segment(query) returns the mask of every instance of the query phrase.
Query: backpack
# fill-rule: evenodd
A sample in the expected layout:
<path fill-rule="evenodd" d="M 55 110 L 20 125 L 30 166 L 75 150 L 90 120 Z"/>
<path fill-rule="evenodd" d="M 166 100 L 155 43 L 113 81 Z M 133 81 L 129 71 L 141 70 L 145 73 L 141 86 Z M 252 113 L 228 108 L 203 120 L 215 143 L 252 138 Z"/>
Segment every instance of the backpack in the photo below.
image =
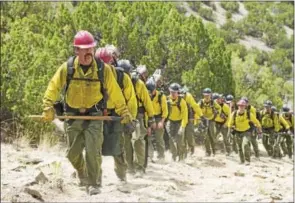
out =
<path fill-rule="evenodd" d="M 123 85 L 124 75 L 124 70 L 120 67 L 115 67 L 116 72 L 117 76 L 117 82 L 121 89 L 122 91 L 124 88 L 124 83 Z"/>
<path fill-rule="evenodd" d="M 73 80 L 92 81 L 92 82 L 97 81 L 99 81 L 101 84 L 101 92 L 103 95 L 103 108 L 106 109 L 107 97 L 107 92 L 105 88 L 104 87 L 104 63 L 100 60 L 95 58 L 98 70 L 97 71 L 98 79 L 80 78 L 73 78 L 75 70 L 74 67 L 74 63 L 76 56 L 73 56 L 69 58 L 67 62 L 67 70 L 66 83 L 63 89 L 62 94 L 62 100 L 60 101 L 55 102 L 54 107 L 57 113 L 57 115 L 61 115 L 66 111 L 65 98 L 66 93 L 68 89 L 69 85 L 72 79 Z"/>

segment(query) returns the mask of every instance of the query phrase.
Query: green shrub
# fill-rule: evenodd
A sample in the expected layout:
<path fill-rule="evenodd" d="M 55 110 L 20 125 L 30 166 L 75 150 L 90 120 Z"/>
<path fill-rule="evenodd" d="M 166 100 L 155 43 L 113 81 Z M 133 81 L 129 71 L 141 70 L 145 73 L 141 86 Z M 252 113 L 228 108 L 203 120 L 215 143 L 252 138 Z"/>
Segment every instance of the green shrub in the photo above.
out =
<path fill-rule="evenodd" d="M 199 10 L 201 6 L 201 2 L 196 2 L 198 1 L 194 2 L 188 2 L 189 5 L 192 10 L 197 11 Z"/>
<path fill-rule="evenodd" d="M 226 10 L 230 12 L 238 12 L 239 10 L 239 4 L 236 2 L 222 2 L 220 3 L 222 7 Z"/>
<path fill-rule="evenodd" d="M 213 12 L 212 9 L 203 8 L 201 7 L 198 12 L 200 15 L 201 16 L 207 20 L 212 21 L 214 20 Z"/>
<path fill-rule="evenodd" d="M 226 19 L 231 19 L 232 17 L 232 13 L 228 11 L 226 13 Z"/>

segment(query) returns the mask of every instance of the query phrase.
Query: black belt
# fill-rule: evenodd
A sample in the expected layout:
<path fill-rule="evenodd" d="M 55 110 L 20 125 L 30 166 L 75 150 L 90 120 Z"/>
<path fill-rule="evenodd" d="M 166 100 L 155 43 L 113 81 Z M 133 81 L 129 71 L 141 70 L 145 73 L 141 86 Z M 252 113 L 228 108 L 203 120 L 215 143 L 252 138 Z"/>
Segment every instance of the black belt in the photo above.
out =
<path fill-rule="evenodd" d="M 162 114 L 157 114 L 159 115 L 154 115 L 155 118 L 162 118 Z"/>
<path fill-rule="evenodd" d="M 221 122 L 215 121 L 215 123 L 220 125 L 224 125 L 226 121 Z"/>
<path fill-rule="evenodd" d="M 89 108 L 73 108 L 68 105 L 69 104 L 65 104 L 65 112 L 77 114 L 75 115 L 89 115 L 90 113 L 102 111 L 103 104 L 103 100 L 102 100 L 100 101 L 96 104 Z"/>
<path fill-rule="evenodd" d="M 138 113 L 144 114 L 145 113 L 145 109 L 142 105 L 141 107 L 138 107 Z"/>

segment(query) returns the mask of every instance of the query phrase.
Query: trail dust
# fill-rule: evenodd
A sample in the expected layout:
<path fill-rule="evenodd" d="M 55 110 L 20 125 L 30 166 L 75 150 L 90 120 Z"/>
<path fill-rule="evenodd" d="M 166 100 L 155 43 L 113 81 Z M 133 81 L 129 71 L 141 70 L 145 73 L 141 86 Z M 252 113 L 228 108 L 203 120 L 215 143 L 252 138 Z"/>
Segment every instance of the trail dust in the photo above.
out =
<path fill-rule="evenodd" d="M 273 201 L 278 202 L 293 202 L 293 161 L 285 157 L 281 160 L 275 160 L 267 157 L 261 145 L 262 155 L 259 161 L 252 158 L 250 166 L 241 165 L 237 154 L 233 153 L 229 158 L 220 152 L 214 157 L 204 157 L 204 148 L 197 146 L 194 156 L 188 156 L 187 160 L 183 162 L 172 162 L 170 153 L 166 152 L 167 163 L 161 164 L 153 163 L 149 163 L 146 173 L 141 179 L 128 174 L 128 183 L 125 185 L 120 185 L 114 171 L 113 157 L 103 157 L 103 162 L 102 166 L 103 172 L 101 194 L 94 196 L 88 196 L 84 188 L 78 186 L 77 180 L 73 175 L 74 170 L 65 156 L 65 146 L 58 146 L 48 149 L 40 147 L 36 149 L 26 147 L 16 148 L 15 145 L 8 145 L 1 143 L 1 202 L 57 202 L 61 201 L 72 202 L 174 202 L 203 202 L 207 201 L 212 202 L 269 202 Z"/>

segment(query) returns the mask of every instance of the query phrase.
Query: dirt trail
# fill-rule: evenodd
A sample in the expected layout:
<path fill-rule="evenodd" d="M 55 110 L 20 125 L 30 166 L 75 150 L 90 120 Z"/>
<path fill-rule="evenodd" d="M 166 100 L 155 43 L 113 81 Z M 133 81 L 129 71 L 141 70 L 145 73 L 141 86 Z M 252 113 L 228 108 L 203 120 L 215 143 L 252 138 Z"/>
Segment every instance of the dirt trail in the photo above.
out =
<path fill-rule="evenodd" d="M 195 155 L 189 157 L 184 163 L 172 162 L 170 158 L 170 154 L 166 151 L 167 163 L 162 165 L 154 163 L 150 163 L 144 178 L 138 178 L 128 175 L 128 184 L 123 187 L 118 185 L 118 181 L 113 169 L 113 161 L 112 157 L 104 157 L 102 166 L 103 170 L 103 182 L 102 193 L 96 196 L 88 196 L 83 188 L 77 186 L 77 180 L 71 176 L 74 170 L 64 155 L 64 150 L 61 150 L 57 147 L 48 149 L 32 149 L 24 147 L 17 151 L 15 147 L 10 145 L 1 144 L 1 201 L 26 202 L 34 202 L 38 201 L 53 202 L 63 201 L 72 202 L 93 202 L 98 201 L 102 202 L 106 201 L 115 202 L 152 202 L 156 201 L 165 202 L 217 202 L 221 201 L 226 202 L 239 202 L 243 201 L 252 202 L 260 201 L 265 202 L 269 202 L 273 199 L 282 202 L 293 202 L 293 165 L 292 161 L 285 157 L 281 160 L 274 160 L 269 158 L 264 154 L 260 161 L 252 159 L 251 165 L 247 166 L 239 164 L 238 155 L 234 154 L 229 158 L 220 153 L 214 157 L 204 158 L 204 151 L 201 147 L 197 147 Z M 39 175 L 41 170 L 45 177 Z M 37 182 L 34 178 L 39 174 Z"/>

